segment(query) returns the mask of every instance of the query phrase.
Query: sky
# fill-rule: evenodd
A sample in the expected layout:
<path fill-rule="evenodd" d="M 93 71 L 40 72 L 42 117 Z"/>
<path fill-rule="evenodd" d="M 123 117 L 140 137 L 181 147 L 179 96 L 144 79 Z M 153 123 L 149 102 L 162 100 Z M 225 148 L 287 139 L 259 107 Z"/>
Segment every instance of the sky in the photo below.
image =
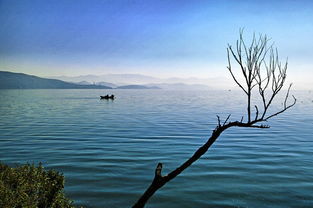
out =
<path fill-rule="evenodd" d="M 163 78 L 172 77 L 219 77 L 228 76 L 226 47 L 228 43 L 233 45 L 237 40 L 240 28 L 244 28 L 244 35 L 248 41 L 254 33 L 267 34 L 273 41 L 278 49 L 282 60 L 289 59 L 288 78 L 300 85 L 313 87 L 313 69 L 312 65 L 313 55 L 313 1 L 297 0 L 256 1 L 250 0 L 196 0 L 190 1 L 182 0 L 56 0 L 0 0 L 0 70 L 26 73 L 41 76 L 57 76 L 61 75 L 72 76 L 92 74 L 125 73 L 134 73 L 155 76 Z"/>

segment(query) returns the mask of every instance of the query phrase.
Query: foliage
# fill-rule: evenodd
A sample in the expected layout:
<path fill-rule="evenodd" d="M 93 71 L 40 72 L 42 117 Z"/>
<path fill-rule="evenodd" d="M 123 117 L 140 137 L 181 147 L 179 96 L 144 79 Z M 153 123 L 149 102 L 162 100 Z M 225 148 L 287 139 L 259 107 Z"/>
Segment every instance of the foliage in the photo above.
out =
<path fill-rule="evenodd" d="M 72 205 L 72 201 L 66 198 L 63 191 L 64 185 L 64 176 L 58 172 L 54 170 L 45 170 L 40 163 L 37 168 L 34 164 L 30 165 L 30 164 L 20 166 L 13 168 L 6 165 L 0 162 L 0 207 L 4 208 L 19 207 L 27 207 L 31 208 L 35 207 L 46 208 L 44 207 L 59 208 L 66 208 L 75 207 Z"/>

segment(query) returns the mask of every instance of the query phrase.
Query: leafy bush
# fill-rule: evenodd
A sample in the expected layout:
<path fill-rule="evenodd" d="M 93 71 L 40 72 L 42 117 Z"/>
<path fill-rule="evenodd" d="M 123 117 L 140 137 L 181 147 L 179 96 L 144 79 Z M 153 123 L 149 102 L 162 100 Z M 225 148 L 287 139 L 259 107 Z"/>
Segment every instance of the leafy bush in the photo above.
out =
<path fill-rule="evenodd" d="M 65 197 L 63 190 L 64 186 L 64 176 L 58 172 L 53 170 L 46 171 L 40 163 L 37 168 L 33 163 L 32 165 L 28 164 L 12 168 L 0 162 L 0 208 L 22 207 L 33 208 L 37 207 L 42 208 L 70 208 L 74 207 L 72 204 L 73 202 Z"/>

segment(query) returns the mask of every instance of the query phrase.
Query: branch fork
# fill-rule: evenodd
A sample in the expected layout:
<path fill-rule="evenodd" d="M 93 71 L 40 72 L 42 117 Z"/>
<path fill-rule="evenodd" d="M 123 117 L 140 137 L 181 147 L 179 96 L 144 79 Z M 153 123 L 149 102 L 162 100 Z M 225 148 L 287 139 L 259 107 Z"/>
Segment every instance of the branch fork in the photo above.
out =
<path fill-rule="evenodd" d="M 244 116 L 242 116 L 240 121 L 229 121 L 231 114 L 222 123 L 220 118 L 217 114 L 217 125 L 208 139 L 205 144 L 198 148 L 193 155 L 177 168 L 165 176 L 162 176 L 162 163 L 159 162 L 155 170 L 155 176 L 151 184 L 143 194 L 133 206 L 133 208 L 142 208 L 154 193 L 168 182 L 173 179 L 200 158 L 226 129 L 233 127 L 258 128 L 268 128 L 271 126 L 263 124 L 270 119 L 284 112 L 295 105 L 297 101 L 295 97 L 292 95 L 293 101 L 287 105 L 292 84 L 289 85 L 287 92 L 285 96 L 282 109 L 272 114 L 268 115 L 268 111 L 273 101 L 284 86 L 286 78 L 286 72 L 288 64 L 288 60 L 283 64 L 281 63 L 278 56 L 278 50 L 273 48 L 273 43 L 269 47 L 268 44 L 270 39 L 266 36 L 260 35 L 257 40 L 254 34 L 251 44 L 247 46 L 243 37 L 243 30 L 240 30 L 239 40 L 236 43 L 236 49 L 234 50 L 231 45 L 228 45 L 227 52 L 228 65 L 227 68 L 236 84 L 241 88 L 247 97 L 247 121 L 244 123 Z M 259 97 L 261 101 L 261 106 L 254 105 L 255 111 L 254 120 L 252 116 L 251 108 L 252 104 L 251 98 L 254 86 L 258 88 Z M 232 62 L 232 57 L 239 66 L 239 72 L 241 72 L 244 82 L 240 83 L 239 80 L 233 71 Z"/>

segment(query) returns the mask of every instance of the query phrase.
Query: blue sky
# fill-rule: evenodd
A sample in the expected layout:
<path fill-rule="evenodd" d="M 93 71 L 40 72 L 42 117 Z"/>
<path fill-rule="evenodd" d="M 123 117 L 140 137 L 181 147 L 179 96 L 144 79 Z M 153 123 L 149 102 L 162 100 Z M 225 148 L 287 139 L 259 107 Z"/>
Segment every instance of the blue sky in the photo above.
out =
<path fill-rule="evenodd" d="M 0 64 L 1 70 L 29 73 L 42 76 L 120 73 L 136 73 L 164 77 L 186 77 L 190 76 L 201 77 L 228 76 L 226 68 L 227 63 L 226 54 L 227 43 L 234 43 L 238 36 L 239 28 L 245 28 L 245 35 L 249 38 L 253 32 L 266 34 L 272 38 L 279 50 L 282 58 L 289 57 L 289 73 L 294 79 L 308 81 L 308 77 L 313 78 L 312 66 L 313 54 L 313 1 L 298 1 L 294 0 L 278 1 L 202 0 L 187 1 L 181 0 L 158 0 L 154 1 L 142 0 L 67 0 L 59 1 L 43 0 L 0 0 Z"/>

